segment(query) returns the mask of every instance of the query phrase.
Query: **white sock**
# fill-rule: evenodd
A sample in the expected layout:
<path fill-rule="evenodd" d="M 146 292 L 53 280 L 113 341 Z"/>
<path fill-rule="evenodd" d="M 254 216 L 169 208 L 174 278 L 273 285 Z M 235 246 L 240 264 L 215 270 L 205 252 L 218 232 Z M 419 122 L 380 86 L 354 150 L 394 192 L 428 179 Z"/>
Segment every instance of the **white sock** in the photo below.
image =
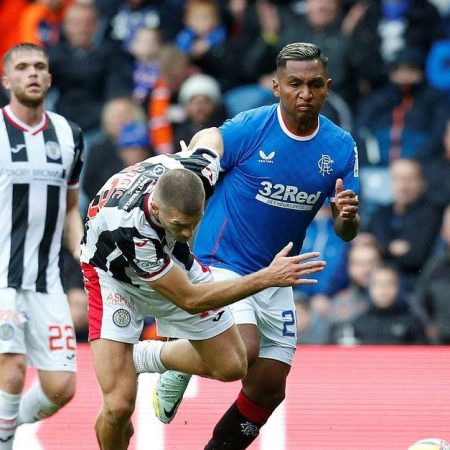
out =
<path fill-rule="evenodd" d="M 0 450 L 11 450 L 13 446 L 14 435 L 18 424 L 17 420 L 18 416 L 21 394 L 10 394 L 0 389 Z"/>
<path fill-rule="evenodd" d="M 24 395 L 20 404 L 18 420 L 18 425 L 25 423 L 33 423 L 50 416 L 60 409 L 60 406 L 52 402 L 43 391 L 41 386 L 39 383 L 35 385 Z"/>
<path fill-rule="evenodd" d="M 162 373 L 166 371 L 166 367 L 162 363 L 160 357 L 162 347 L 165 343 L 163 341 L 153 340 L 148 340 L 144 341 L 141 341 L 133 346 L 133 359 L 137 374 L 144 373 Z"/>

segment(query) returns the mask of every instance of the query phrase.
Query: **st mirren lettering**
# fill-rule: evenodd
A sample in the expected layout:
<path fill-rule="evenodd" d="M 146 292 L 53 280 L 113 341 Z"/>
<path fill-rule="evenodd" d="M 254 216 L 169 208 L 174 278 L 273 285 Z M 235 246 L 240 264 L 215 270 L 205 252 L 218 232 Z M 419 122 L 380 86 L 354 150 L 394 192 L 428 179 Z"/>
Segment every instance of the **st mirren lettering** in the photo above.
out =
<path fill-rule="evenodd" d="M 320 198 L 321 192 L 320 190 L 315 193 L 309 193 L 299 190 L 298 186 L 279 184 L 281 183 L 274 184 L 268 181 L 261 182 L 262 189 L 260 189 L 255 197 L 257 200 L 272 206 L 283 208 L 299 210 L 310 211 Z"/>

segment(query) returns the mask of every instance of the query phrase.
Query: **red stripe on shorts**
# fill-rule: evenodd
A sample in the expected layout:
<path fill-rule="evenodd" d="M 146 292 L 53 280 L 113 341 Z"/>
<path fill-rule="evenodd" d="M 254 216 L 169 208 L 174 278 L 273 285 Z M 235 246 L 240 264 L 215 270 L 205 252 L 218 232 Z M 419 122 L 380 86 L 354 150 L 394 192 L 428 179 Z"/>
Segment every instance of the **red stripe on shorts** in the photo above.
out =
<path fill-rule="evenodd" d="M 89 334 L 89 341 L 95 340 L 100 338 L 103 312 L 103 305 L 98 274 L 93 266 L 82 262 L 81 267 L 84 278 L 84 285 L 88 295 L 88 312 Z"/>

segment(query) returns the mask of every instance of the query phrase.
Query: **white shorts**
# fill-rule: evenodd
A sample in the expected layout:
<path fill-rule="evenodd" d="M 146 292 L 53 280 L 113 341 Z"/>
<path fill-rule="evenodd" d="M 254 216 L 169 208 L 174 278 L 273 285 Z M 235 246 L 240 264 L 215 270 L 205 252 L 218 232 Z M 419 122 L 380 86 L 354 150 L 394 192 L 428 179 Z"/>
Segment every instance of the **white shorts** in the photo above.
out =
<path fill-rule="evenodd" d="M 89 299 L 89 341 L 101 338 L 132 344 L 137 343 L 141 334 L 146 316 L 152 316 L 156 319 L 158 335 L 176 338 L 184 338 L 192 340 L 204 340 L 217 336 L 231 327 L 234 323 L 233 317 L 228 307 L 192 315 L 177 306 L 150 288 L 143 290 L 113 278 L 105 272 L 88 264 L 82 264 L 82 268 Z M 195 260 L 194 267 L 188 274 L 192 282 L 213 282 L 212 273 L 202 271 L 200 264 Z"/>
<path fill-rule="evenodd" d="M 266 289 L 254 295 L 233 304 L 229 306 L 233 314 L 236 324 L 255 324 L 258 328 L 260 339 L 260 357 L 282 361 L 287 364 L 291 365 L 295 353 L 297 340 L 297 320 L 292 288 L 275 288 Z M 241 275 L 226 269 L 214 267 L 209 267 L 216 281 L 219 281 L 241 277 Z"/>
<path fill-rule="evenodd" d="M 11 353 L 26 354 L 30 365 L 42 370 L 53 371 L 63 371 L 76 372 L 76 341 L 73 323 L 67 298 L 64 293 L 51 294 L 39 293 L 29 290 L 2 288 L 0 292 L 0 353 Z"/>

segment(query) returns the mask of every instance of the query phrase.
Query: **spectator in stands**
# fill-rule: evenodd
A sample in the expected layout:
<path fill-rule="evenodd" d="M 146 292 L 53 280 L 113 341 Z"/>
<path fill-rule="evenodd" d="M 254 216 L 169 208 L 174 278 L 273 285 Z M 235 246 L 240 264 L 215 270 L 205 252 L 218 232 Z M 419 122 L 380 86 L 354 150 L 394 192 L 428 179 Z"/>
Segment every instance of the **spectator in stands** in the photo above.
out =
<path fill-rule="evenodd" d="M 445 36 L 442 18 L 434 5 L 427 0 L 375 0 L 366 2 L 369 6 L 355 29 L 356 35 L 363 34 L 367 42 L 371 42 L 378 47 L 385 63 L 389 65 L 393 62 L 397 53 L 405 48 L 416 48 L 426 55 L 433 42 Z M 364 0 L 358 0 L 360 4 Z"/>
<path fill-rule="evenodd" d="M 280 36 L 281 42 L 309 41 L 319 45 L 329 56 L 329 69 L 333 79 L 333 90 L 342 96 L 353 110 L 356 106 L 355 101 L 360 93 L 365 94 L 385 81 L 381 55 L 372 41 L 363 38 L 361 34 L 354 36 L 354 30 L 368 6 L 361 3 L 352 8 L 345 16 L 342 0 L 305 0 L 305 14 L 300 16 L 294 26 L 283 29 Z"/>
<path fill-rule="evenodd" d="M 399 275 L 393 267 L 381 266 L 374 269 L 371 276 L 369 286 L 369 293 L 371 304 L 369 310 L 356 318 L 353 323 L 355 336 L 360 344 L 426 344 L 427 342 L 424 329 L 418 317 L 413 313 L 405 302 L 400 300 L 401 292 Z"/>
<path fill-rule="evenodd" d="M 19 23 L 19 35 L 20 41 L 34 43 L 38 45 L 46 47 L 57 44 L 61 38 L 62 26 L 63 18 L 67 9 L 73 2 L 73 0 L 38 0 L 28 4 L 22 13 Z"/>
<path fill-rule="evenodd" d="M 132 64 L 131 57 L 121 50 L 117 43 L 106 41 L 97 46 L 94 39 L 97 29 L 97 15 L 94 6 L 87 4 L 75 3 L 67 9 L 64 21 L 64 33 L 66 40 L 48 48 L 53 77 L 53 85 L 58 91 L 59 96 L 55 104 L 55 111 L 78 123 L 85 133 L 88 149 L 93 137 L 98 135 L 100 131 L 100 121 L 101 111 L 106 101 L 118 96 L 131 94 L 132 86 Z"/>
<path fill-rule="evenodd" d="M 177 35 L 175 41 L 175 45 L 189 56 L 194 63 L 205 73 L 214 73 L 215 69 L 215 58 L 211 56 L 215 49 L 225 42 L 226 36 L 226 29 L 222 22 L 219 8 L 217 4 L 214 0 L 188 0 L 185 5 L 184 16 L 184 22 L 185 26 Z"/>
<path fill-rule="evenodd" d="M 333 218 L 330 206 L 329 204 L 324 204 L 317 213 L 314 220 L 308 227 L 302 248 L 302 252 L 307 252 L 316 251 L 320 253 L 322 258 L 327 262 L 327 270 L 317 276 L 318 283 L 316 285 L 295 287 L 294 291 L 296 295 L 301 295 L 309 300 L 310 306 L 313 311 L 323 317 L 327 316 L 331 297 L 348 285 L 348 276 L 344 268 L 347 260 L 347 254 L 350 244 L 337 237 L 334 231 Z"/>
<path fill-rule="evenodd" d="M 430 341 L 436 344 L 450 344 L 450 202 L 445 211 L 441 231 L 441 235 L 445 243 L 444 251 L 434 256 L 426 263 L 417 283 L 415 291 L 411 299 L 412 306 L 417 308 L 425 319 L 427 334 Z"/>
<path fill-rule="evenodd" d="M 161 50 L 160 57 L 160 76 L 156 82 L 150 96 L 147 112 L 149 123 L 150 142 L 152 143 L 152 148 L 155 154 L 173 153 L 178 146 L 174 141 L 173 129 L 172 124 L 174 120 L 172 113 L 175 109 L 174 105 L 180 88 L 182 84 L 189 76 L 198 71 L 190 62 L 188 56 L 173 45 L 164 45 Z"/>
<path fill-rule="evenodd" d="M 240 48 L 242 54 L 240 59 L 233 61 L 233 66 L 229 60 L 229 68 L 240 74 L 240 78 L 248 81 L 244 85 L 236 86 L 225 92 L 224 100 L 229 115 L 233 116 L 242 111 L 265 105 L 271 104 L 275 102 L 272 91 L 272 82 L 274 75 L 272 62 L 283 46 L 280 42 L 280 31 L 294 26 L 295 21 L 291 9 L 286 5 L 267 0 L 256 0 L 254 7 L 248 10 L 248 20 L 246 24 L 255 34 L 250 41 L 246 43 L 244 48 Z M 251 25 L 253 13 L 256 24 Z"/>
<path fill-rule="evenodd" d="M 222 103 L 220 87 L 219 83 L 211 76 L 200 74 L 190 76 L 184 83 L 180 89 L 178 97 L 179 103 L 185 108 L 186 116 L 183 121 L 174 124 L 174 138 L 176 144 L 182 140 L 188 143 L 195 134 L 202 129 L 214 126 L 219 126 L 224 122 L 226 115 Z"/>
<path fill-rule="evenodd" d="M 142 26 L 150 28 L 160 28 L 164 42 L 171 42 L 182 27 L 181 19 L 183 11 L 183 1 L 179 0 L 167 0 L 163 1 L 155 0 L 124 0 L 120 6 L 116 14 L 112 17 L 110 34 L 113 39 L 121 42 L 125 49 L 129 49 L 130 44 L 134 36 L 135 31 Z"/>
<path fill-rule="evenodd" d="M 368 225 L 362 228 L 374 236 L 381 247 L 385 258 L 397 266 L 400 271 L 404 287 L 408 292 L 412 289 L 422 267 L 430 255 L 439 232 L 441 221 L 441 211 L 434 205 L 426 199 L 425 194 L 426 186 L 420 163 L 416 160 L 401 158 L 392 162 L 390 169 L 393 193 L 393 200 L 392 204 L 380 207 L 373 215 Z"/>
<path fill-rule="evenodd" d="M 148 105 L 148 101 L 150 94 L 159 78 L 160 68 L 161 34 L 159 28 L 138 27 L 130 44 L 130 52 L 134 59 L 133 78 L 133 98 L 146 108 Z"/>
<path fill-rule="evenodd" d="M 131 166 L 148 158 L 151 156 L 147 128 L 145 123 L 136 121 L 137 122 L 131 122 L 126 124 L 121 128 L 117 143 L 119 157 L 122 162 L 123 168 Z"/>
<path fill-rule="evenodd" d="M 255 81 L 247 72 L 243 70 L 243 66 L 247 53 L 255 38 L 259 33 L 259 25 L 255 10 L 255 2 L 248 0 L 228 0 L 222 2 L 221 16 L 223 17 L 223 22 L 226 28 L 227 38 L 222 45 L 215 48 L 214 53 L 216 66 L 215 70 L 208 73 L 212 75 L 219 81 L 223 93 L 231 89 Z"/>
<path fill-rule="evenodd" d="M 347 269 L 350 280 L 349 286 L 345 289 L 341 291 L 332 298 L 328 314 L 328 342 L 334 344 L 350 345 L 356 343 L 352 324 L 355 318 L 367 310 L 370 303 L 368 293 L 368 288 L 370 277 L 374 269 L 382 263 L 382 256 L 379 247 L 373 243 L 363 243 L 353 242 L 348 252 Z"/>
<path fill-rule="evenodd" d="M 142 109 L 133 101 L 131 97 L 114 98 L 107 102 L 104 107 L 102 113 L 102 135 L 100 139 L 93 143 L 91 150 L 86 159 L 82 179 L 82 190 L 85 196 L 83 204 L 82 211 L 86 211 L 87 205 L 95 195 L 103 184 L 115 173 L 125 167 L 119 151 L 118 144 L 119 139 L 125 140 L 121 132 L 126 124 L 137 123 L 145 124 L 145 115 Z M 140 135 L 139 139 L 142 143 L 143 139 Z"/>
<path fill-rule="evenodd" d="M 443 149 L 437 157 L 429 160 L 423 161 L 423 168 L 425 177 L 427 182 L 429 197 L 430 201 L 434 203 L 443 209 L 450 203 L 450 116 L 447 121 L 447 122 L 443 139 Z"/>
<path fill-rule="evenodd" d="M 357 132 L 359 137 L 358 145 L 360 152 L 362 166 L 375 165 L 387 167 L 391 161 L 401 157 L 409 157 L 418 158 L 423 160 L 437 155 L 440 148 L 447 118 L 449 117 L 449 102 L 442 93 L 429 86 L 424 75 L 424 55 L 420 50 L 413 48 L 406 48 L 397 55 L 390 69 L 390 82 L 384 87 L 377 90 L 361 102 L 358 114 Z"/>
<path fill-rule="evenodd" d="M 429 80 L 430 85 L 437 89 L 442 91 L 450 97 L 450 29 L 449 34 L 447 39 L 437 41 L 433 44 L 427 57 L 426 70 L 427 79 Z"/>
<path fill-rule="evenodd" d="M 326 334 L 327 328 L 327 324 L 323 317 L 313 310 L 309 300 L 300 298 L 295 298 L 295 304 L 297 319 L 297 344 L 325 344 L 327 336 Z"/>

